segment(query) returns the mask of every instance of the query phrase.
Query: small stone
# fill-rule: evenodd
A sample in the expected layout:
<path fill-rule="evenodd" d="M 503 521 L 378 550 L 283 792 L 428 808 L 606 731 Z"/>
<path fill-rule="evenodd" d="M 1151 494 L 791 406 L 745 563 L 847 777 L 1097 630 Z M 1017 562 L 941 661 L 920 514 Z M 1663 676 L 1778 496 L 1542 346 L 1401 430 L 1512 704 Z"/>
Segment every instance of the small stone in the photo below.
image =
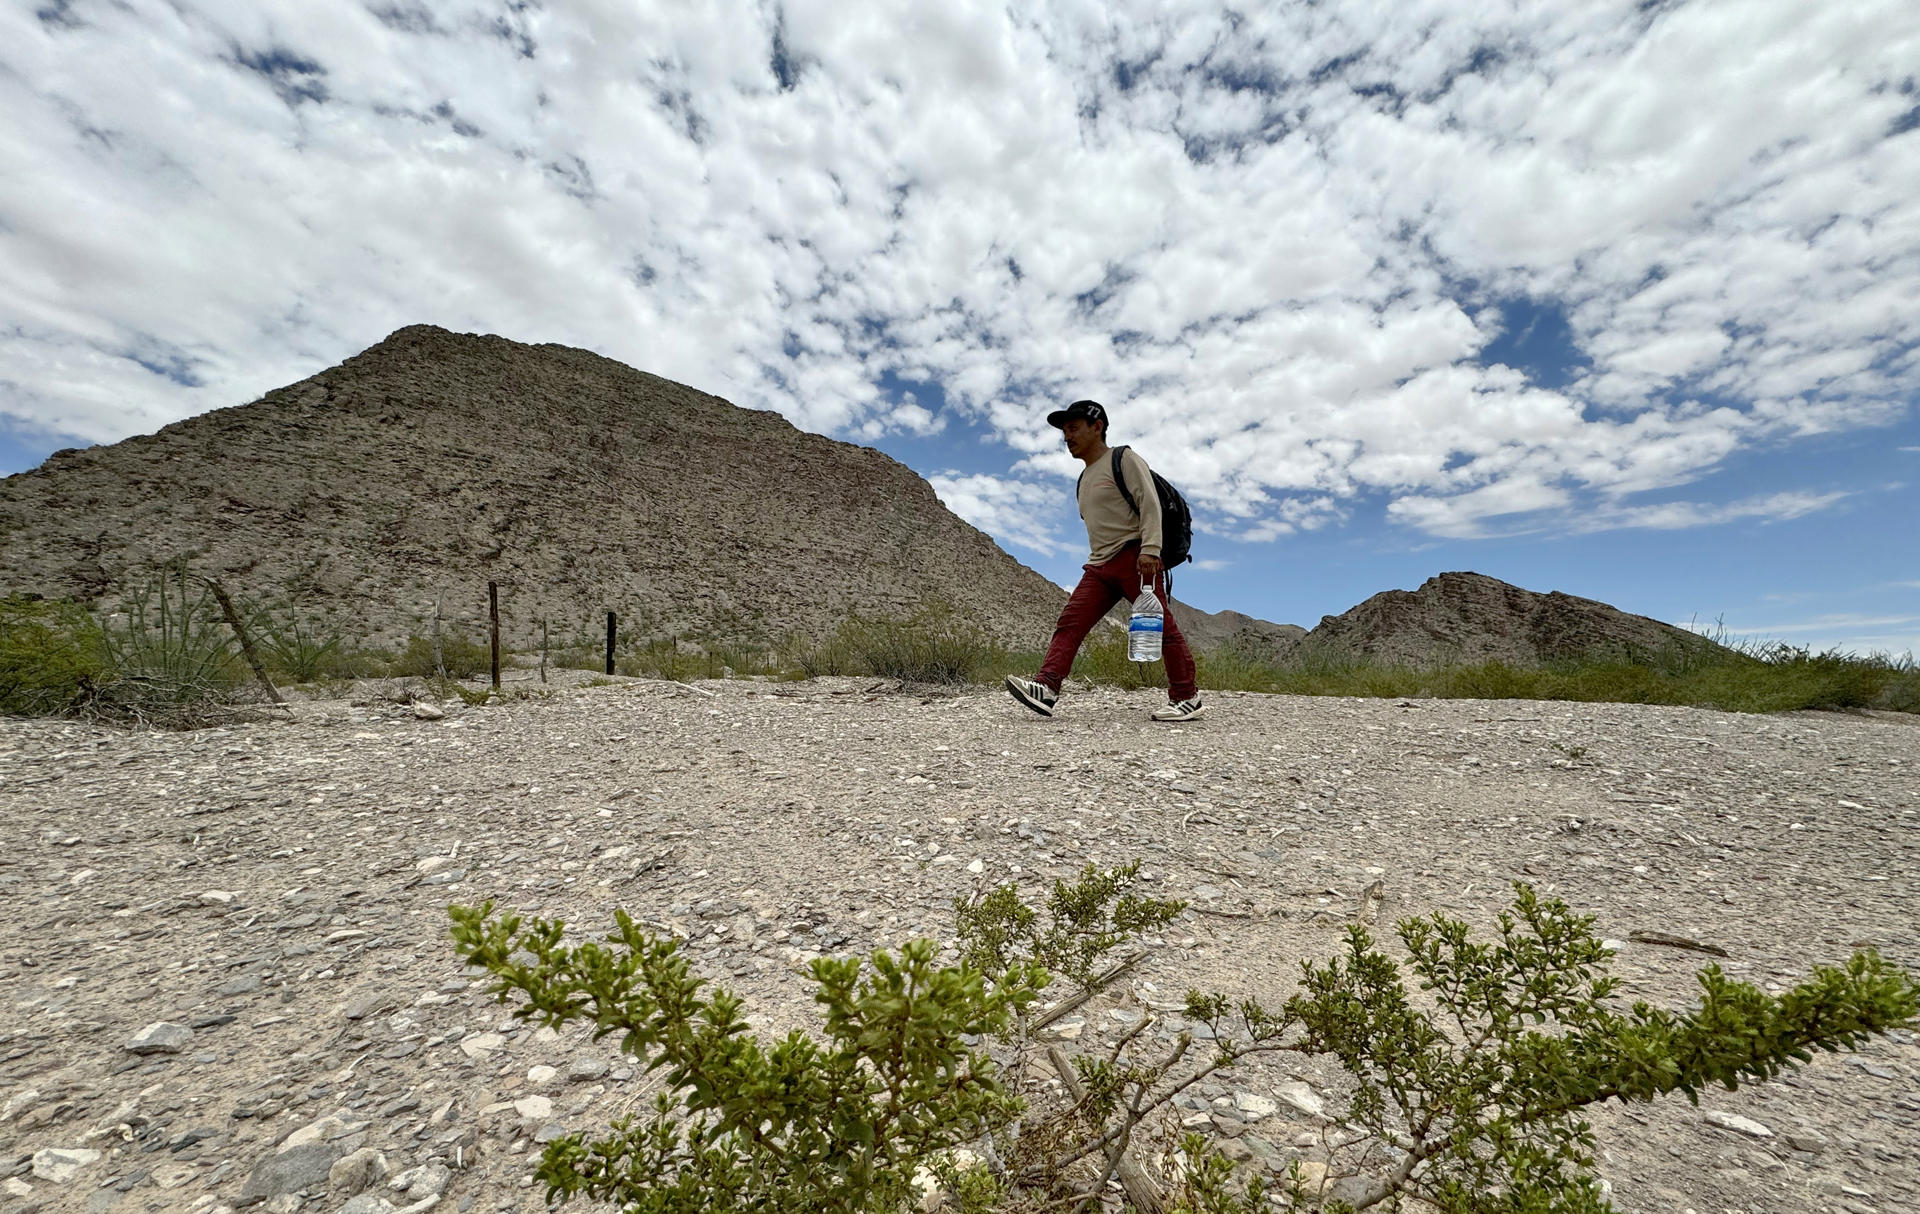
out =
<path fill-rule="evenodd" d="M 263 985 L 262 979 L 256 975 L 244 975 L 221 984 L 216 990 L 217 995 L 225 997 L 234 997 L 247 995 L 259 991 Z"/>
<path fill-rule="evenodd" d="M 1326 1163 L 1301 1159 L 1298 1163 L 1302 1193 L 1309 1198 L 1317 1197 L 1325 1186 L 1329 1168 Z"/>
<path fill-rule="evenodd" d="M 362 1194 L 353 1198 L 340 1207 L 340 1214 L 394 1214 L 396 1207 L 384 1197 L 372 1194 Z"/>
<path fill-rule="evenodd" d="M 302 1196 L 297 1191 L 275 1195 L 267 1200 L 263 1207 L 267 1214 L 296 1214 L 303 1202 Z"/>
<path fill-rule="evenodd" d="M 28 1197 L 34 1192 L 32 1185 L 27 1182 L 16 1177 L 9 1177 L 0 1186 L 0 1190 L 4 1190 L 8 1194 L 15 1197 Z"/>
<path fill-rule="evenodd" d="M 420 884 L 434 886 L 449 885 L 463 880 L 466 875 L 466 870 L 457 868 L 437 872 L 423 879 Z"/>
<path fill-rule="evenodd" d="M 1738 1115 L 1715 1110 L 1706 1113 L 1704 1119 L 1707 1124 L 1755 1138 L 1763 1139 L 1773 1137 L 1772 1130 L 1760 1122 Z"/>
<path fill-rule="evenodd" d="M 444 718 L 445 714 L 443 710 L 430 703 L 422 701 L 413 704 L 413 715 L 419 720 L 439 720 Z"/>
<path fill-rule="evenodd" d="M 1286 1168 L 1290 1157 L 1275 1144 L 1257 1133 L 1248 1133 L 1242 1136 L 1242 1140 L 1259 1164 L 1270 1172 L 1283 1172 Z"/>
<path fill-rule="evenodd" d="M 333 1164 L 342 1156 L 336 1145 L 325 1142 L 308 1142 L 260 1159 L 252 1169 L 240 1195 L 243 1203 L 325 1186 Z"/>
<path fill-rule="evenodd" d="M 360 1193 L 384 1179 L 391 1170 L 384 1154 L 372 1147 L 364 1147 L 337 1160 L 330 1168 L 327 1179 L 329 1195 L 336 1197 L 349 1197 Z"/>
<path fill-rule="evenodd" d="M 140 1055 L 163 1053 L 168 1054 L 178 1053 L 193 1039 L 193 1031 L 185 1025 L 163 1022 L 157 1022 L 147 1026 L 126 1042 L 125 1048 L 131 1052 Z"/>
<path fill-rule="evenodd" d="M 552 1083 L 559 1075 L 558 1069 L 552 1066 L 543 1064 L 530 1067 L 526 1074 L 527 1081 L 535 1087 L 543 1087 Z"/>
<path fill-rule="evenodd" d="M 332 1143 L 365 1129 L 368 1123 L 364 1120 L 354 1120 L 345 1109 L 315 1120 L 295 1130 L 280 1143 L 277 1149 L 283 1153 L 293 1148 L 315 1143 Z"/>
<path fill-rule="evenodd" d="M 191 1165 L 179 1163 L 169 1163 L 156 1166 L 149 1176 L 159 1188 L 168 1190 L 180 1187 L 191 1181 L 198 1173 L 198 1169 Z"/>
<path fill-rule="evenodd" d="M 567 1078 L 574 1082 L 593 1082 L 603 1077 L 609 1072 L 609 1064 L 603 1059 L 587 1057 L 573 1059 L 567 1066 Z"/>
<path fill-rule="evenodd" d="M 416 869 L 422 875 L 431 875 L 451 867 L 455 864 L 455 860 L 447 856 L 431 856 L 417 862 Z"/>
<path fill-rule="evenodd" d="M 4 1105 L 0 1105 L 0 1123 L 4 1123 L 18 1113 L 22 1113 L 33 1106 L 41 1094 L 38 1090 L 29 1088 L 18 1092 L 7 1100 Z"/>
<path fill-rule="evenodd" d="M 499 1033 L 488 1032 L 476 1034 L 463 1038 L 459 1044 L 460 1050 L 470 1058 L 482 1059 L 492 1052 L 505 1046 L 505 1038 Z"/>
<path fill-rule="evenodd" d="M 226 906 L 231 904 L 236 897 L 232 892 L 220 890 L 210 890 L 201 893 L 198 897 L 198 901 L 203 905 L 218 906 Z"/>
<path fill-rule="evenodd" d="M 514 1101 L 513 1106 L 517 1114 L 527 1121 L 539 1121 L 550 1117 L 552 1112 L 552 1101 L 545 1096 L 531 1095 Z"/>
<path fill-rule="evenodd" d="M 1319 1118 L 1326 1116 L 1325 1100 L 1309 1083 L 1299 1080 L 1289 1080 L 1276 1085 L 1275 1094 L 1280 1101 L 1309 1116 Z"/>
<path fill-rule="evenodd" d="M 1060 1040 L 1072 1041 L 1080 1039 L 1085 1027 L 1085 1018 L 1080 1016 L 1072 1016 L 1060 1020 L 1043 1030 L 1044 1034 Z"/>
<path fill-rule="evenodd" d="M 983 860 L 976 858 L 966 866 L 966 871 L 971 874 L 978 875 L 984 872 L 984 864 Z"/>
<path fill-rule="evenodd" d="M 345 1018 L 356 1021 L 382 1010 L 386 1010 L 397 1006 L 396 1002 L 388 993 L 377 991 L 367 991 L 356 996 L 346 1005 Z"/>
<path fill-rule="evenodd" d="M 388 1183 L 389 1189 L 403 1193 L 415 1202 L 442 1194 L 451 1180 L 451 1170 L 437 1161 L 407 1169 L 395 1175 Z"/>
<path fill-rule="evenodd" d="M 1278 1114 L 1278 1101 L 1249 1092 L 1235 1091 L 1233 1098 L 1234 1106 L 1237 1111 L 1255 1120 L 1261 1119 Z"/>
<path fill-rule="evenodd" d="M 561 1123 L 551 1122 L 541 1128 L 534 1136 L 534 1141 L 539 1144 L 544 1145 L 565 1136 L 569 1131 Z"/>
<path fill-rule="evenodd" d="M 1819 1154 L 1829 1146 L 1828 1139 L 1817 1133 L 1809 1130 L 1785 1131 L 1782 1136 L 1786 1144 L 1793 1150 L 1809 1154 Z"/>
<path fill-rule="evenodd" d="M 1193 896 L 1195 900 L 1206 901 L 1217 900 L 1223 896 L 1224 892 L 1221 888 L 1208 884 L 1203 884 L 1196 887 L 1193 891 Z"/>
<path fill-rule="evenodd" d="M 47 1148 L 33 1153 L 31 1161 L 31 1172 L 34 1177 L 58 1184 L 65 1184 L 72 1180 L 82 1168 L 97 1162 L 101 1157 L 101 1151 L 81 1148 Z"/>

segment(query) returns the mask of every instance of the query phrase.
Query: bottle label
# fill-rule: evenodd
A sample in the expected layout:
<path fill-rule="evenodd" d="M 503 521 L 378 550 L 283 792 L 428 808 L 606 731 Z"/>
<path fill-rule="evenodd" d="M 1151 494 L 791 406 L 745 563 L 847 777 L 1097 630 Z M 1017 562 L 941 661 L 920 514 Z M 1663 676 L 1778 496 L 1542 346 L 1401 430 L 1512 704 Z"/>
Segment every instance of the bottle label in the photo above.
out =
<path fill-rule="evenodd" d="M 1159 633 L 1164 630 L 1164 617 L 1156 616 L 1135 615 L 1130 617 L 1129 626 L 1129 631 L 1135 633 L 1146 632 Z"/>

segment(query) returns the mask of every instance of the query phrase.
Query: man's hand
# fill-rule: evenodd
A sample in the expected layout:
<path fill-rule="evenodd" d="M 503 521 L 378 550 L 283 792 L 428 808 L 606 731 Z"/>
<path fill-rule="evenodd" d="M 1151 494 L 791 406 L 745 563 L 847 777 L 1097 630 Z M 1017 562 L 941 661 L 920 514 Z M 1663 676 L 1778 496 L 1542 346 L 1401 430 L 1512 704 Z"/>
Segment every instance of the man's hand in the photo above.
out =
<path fill-rule="evenodd" d="M 1141 579 L 1145 582 L 1155 579 L 1163 572 L 1163 566 L 1162 559 L 1157 556 L 1143 555 L 1138 558 L 1137 566 Z"/>

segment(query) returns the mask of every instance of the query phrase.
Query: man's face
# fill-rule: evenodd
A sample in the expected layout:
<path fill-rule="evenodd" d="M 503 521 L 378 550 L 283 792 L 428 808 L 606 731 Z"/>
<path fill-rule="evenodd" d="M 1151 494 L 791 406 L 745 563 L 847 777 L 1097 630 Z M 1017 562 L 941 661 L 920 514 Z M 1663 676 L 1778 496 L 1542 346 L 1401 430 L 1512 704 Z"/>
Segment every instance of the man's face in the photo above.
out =
<path fill-rule="evenodd" d="M 1063 428 L 1063 435 L 1069 452 L 1077 458 L 1083 458 L 1086 451 L 1096 447 L 1102 435 L 1101 425 L 1082 418 L 1069 418 Z"/>

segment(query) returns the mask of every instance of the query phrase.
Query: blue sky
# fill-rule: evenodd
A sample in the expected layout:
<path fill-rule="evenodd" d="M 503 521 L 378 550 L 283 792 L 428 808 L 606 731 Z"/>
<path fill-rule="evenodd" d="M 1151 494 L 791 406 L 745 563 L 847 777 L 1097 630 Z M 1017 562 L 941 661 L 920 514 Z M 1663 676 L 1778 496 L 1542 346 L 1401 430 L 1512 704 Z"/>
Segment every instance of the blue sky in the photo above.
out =
<path fill-rule="evenodd" d="M 1116 431 L 1188 492 L 1202 529 L 1177 593 L 1198 605 L 1309 625 L 1376 592 L 1461 568 L 1745 636 L 1865 650 L 1920 652 L 1920 14 L 1908 0 L 1476 5 L 1420 0 L 1269 5 L 1068 0 L 1029 10 L 963 0 L 896 11 L 807 0 L 678 4 L 26 0 L 0 13 L 0 471 L 27 469 L 58 447 L 117 440 L 305 378 L 412 322 L 580 346 L 900 458 L 1019 558 L 1068 583 L 1084 549 L 1069 493 L 1074 466 L 1042 419 L 1051 406 L 1087 395 L 1109 404 Z"/>

